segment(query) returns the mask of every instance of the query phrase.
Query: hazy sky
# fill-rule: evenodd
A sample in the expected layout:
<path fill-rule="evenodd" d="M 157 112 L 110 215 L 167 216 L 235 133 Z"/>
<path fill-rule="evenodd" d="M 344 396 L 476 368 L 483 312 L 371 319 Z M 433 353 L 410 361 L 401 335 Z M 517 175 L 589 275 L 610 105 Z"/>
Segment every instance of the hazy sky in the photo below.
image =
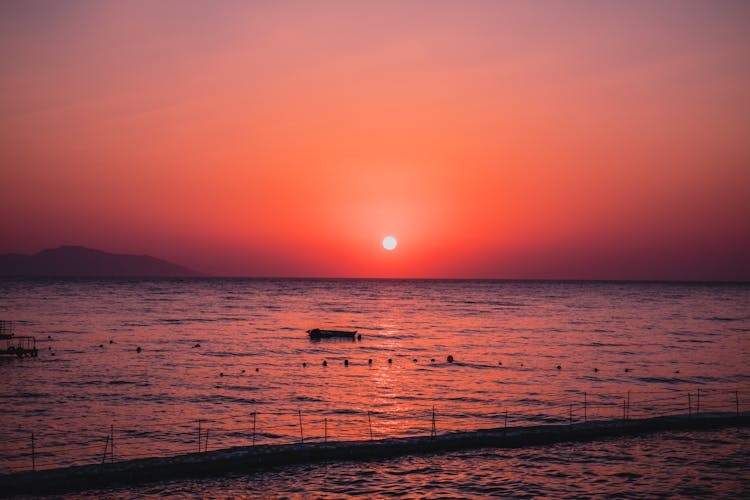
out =
<path fill-rule="evenodd" d="M 0 13 L 0 252 L 32 252 L 62 244 L 78 244 L 115 252 L 151 254 L 209 273 L 251 276 L 329 276 L 672 279 L 750 279 L 750 1 L 547 2 L 457 1 L 80 2 L 3 0 Z M 390 233 L 400 241 L 395 251 L 387 253 L 379 242 Z"/>

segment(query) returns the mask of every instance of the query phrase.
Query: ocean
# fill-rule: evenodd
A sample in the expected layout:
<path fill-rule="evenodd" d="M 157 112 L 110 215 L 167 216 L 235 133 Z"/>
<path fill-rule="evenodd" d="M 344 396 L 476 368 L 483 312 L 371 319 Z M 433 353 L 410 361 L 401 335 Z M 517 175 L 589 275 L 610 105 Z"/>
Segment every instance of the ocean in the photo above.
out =
<path fill-rule="evenodd" d="M 175 454 L 253 444 L 374 439 L 496 427 L 700 412 L 750 411 L 750 284 L 522 281 L 259 279 L 103 280 L 7 280 L 0 282 L 0 319 L 13 321 L 16 334 L 36 336 L 38 358 L 0 357 L 0 473 Z M 243 475 L 175 481 L 93 493 L 98 496 L 343 496 L 347 495 L 480 497 L 485 496 L 656 496 L 673 493 L 685 496 L 744 496 L 750 482 L 749 432 L 743 428 L 715 431 L 666 433 L 642 437 L 512 450 L 479 450 L 366 462 L 300 466 Z M 311 340 L 305 331 L 314 327 L 358 330 L 362 338 Z"/>

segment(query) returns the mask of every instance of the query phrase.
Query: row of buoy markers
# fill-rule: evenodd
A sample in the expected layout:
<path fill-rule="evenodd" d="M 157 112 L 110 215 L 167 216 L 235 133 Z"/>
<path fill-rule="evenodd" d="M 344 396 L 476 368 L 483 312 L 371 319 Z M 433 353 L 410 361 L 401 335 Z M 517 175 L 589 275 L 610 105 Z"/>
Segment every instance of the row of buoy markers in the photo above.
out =
<path fill-rule="evenodd" d="M 453 355 L 448 355 L 446 359 L 447 363 L 453 363 L 454 359 Z M 349 360 L 345 358 L 344 363 L 345 366 L 349 366 Z M 626 367 L 624 370 L 625 373 L 630 373 L 631 369 Z M 368 358 L 368 365 L 373 365 L 373 360 Z M 142 349 L 139 345 L 136 350 L 139 354 L 142 350 Z M 321 366 L 327 366 L 328 364 L 326 360 L 324 360 Z M 556 369 L 558 370 L 562 370 L 562 366 L 557 364 Z M 599 369 L 596 367 L 592 370 L 596 373 L 599 373 Z M 388 358 L 388 364 L 392 364 L 392 358 Z M 307 368 L 307 363 L 303 361 L 302 366 Z M 502 361 L 498 361 L 498 367 L 503 365 Z M 672 373 L 679 374 L 681 370 L 676 370 Z M 193 347 L 195 348 L 200 347 L 200 344 L 195 344 Z M 431 358 L 430 362 L 434 363 L 436 358 Z M 417 358 L 413 358 L 413 362 L 418 362 Z M 112 344 L 115 342 L 110 339 L 109 343 Z M 257 372 L 260 370 L 256 367 L 255 371 Z M 104 347 L 101 343 L 99 347 Z M 242 370 L 243 373 L 246 370 Z M 523 366 L 523 363 L 520 364 Z M 223 373 L 220 375 L 223 376 Z M 51 346 L 49 349 L 51 350 Z"/>

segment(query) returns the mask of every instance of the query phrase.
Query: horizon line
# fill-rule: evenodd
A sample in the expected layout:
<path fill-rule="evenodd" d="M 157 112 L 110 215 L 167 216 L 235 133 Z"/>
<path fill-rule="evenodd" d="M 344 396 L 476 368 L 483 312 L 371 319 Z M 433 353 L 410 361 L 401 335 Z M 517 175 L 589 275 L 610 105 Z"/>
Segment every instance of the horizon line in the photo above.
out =
<path fill-rule="evenodd" d="M 99 275 L 70 275 L 28 276 L 20 275 L 14 276 L 10 275 L 0 276 L 0 280 L 21 280 L 74 279 L 95 280 L 100 279 L 111 280 L 117 279 L 146 280 L 158 279 L 167 280 L 211 280 L 215 279 L 238 280 L 285 280 L 332 281 L 336 280 L 345 281 L 441 281 L 530 282 L 557 282 L 580 283 L 588 282 L 611 283 L 663 283 L 686 284 L 750 284 L 750 280 L 736 279 L 727 280 L 717 279 L 669 279 L 647 278 L 634 279 L 618 278 L 509 278 L 487 277 L 361 277 L 309 276 L 254 276 L 198 274 L 194 275 L 178 276 Z"/>

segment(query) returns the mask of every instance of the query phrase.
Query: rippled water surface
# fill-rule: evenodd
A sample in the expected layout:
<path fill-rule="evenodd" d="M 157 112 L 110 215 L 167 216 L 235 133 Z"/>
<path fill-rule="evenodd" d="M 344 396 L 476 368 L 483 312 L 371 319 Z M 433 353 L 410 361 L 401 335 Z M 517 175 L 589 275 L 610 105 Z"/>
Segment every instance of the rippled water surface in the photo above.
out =
<path fill-rule="evenodd" d="M 197 451 L 199 430 L 203 448 L 300 440 L 361 439 L 429 433 L 434 417 L 437 431 L 602 418 L 713 410 L 734 411 L 750 408 L 750 287 L 743 285 L 463 281 L 296 280 L 194 280 L 0 281 L 0 318 L 14 321 L 16 333 L 36 335 L 41 355 L 35 359 L 0 358 L 2 421 L 0 441 L 0 471 L 30 468 L 31 431 L 35 439 L 35 461 L 38 468 L 100 461 L 110 433 L 115 441 L 114 460 Z M 304 330 L 315 327 L 356 329 L 363 335 L 360 341 L 310 341 Z"/>
<path fill-rule="evenodd" d="M 666 433 L 644 437 L 507 450 L 485 449 L 434 455 L 416 455 L 391 460 L 333 463 L 289 467 L 244 475 L 239 474 L 218 478 L 162 482 L 128 489 L 126 494 L 141 497 L 226 498 L 307 498 L 311 497 L 340 498 L 352 496 L 422 498 L 482 498 L 490 496 L 505 498 L 607 498 L 747 498 L 750 493 L 750 432 L 745 428 L 694 433 L 683 432 Z M 84 493 L 80 498 L 121 498 L 125 490 L 113 489 Z"/>

